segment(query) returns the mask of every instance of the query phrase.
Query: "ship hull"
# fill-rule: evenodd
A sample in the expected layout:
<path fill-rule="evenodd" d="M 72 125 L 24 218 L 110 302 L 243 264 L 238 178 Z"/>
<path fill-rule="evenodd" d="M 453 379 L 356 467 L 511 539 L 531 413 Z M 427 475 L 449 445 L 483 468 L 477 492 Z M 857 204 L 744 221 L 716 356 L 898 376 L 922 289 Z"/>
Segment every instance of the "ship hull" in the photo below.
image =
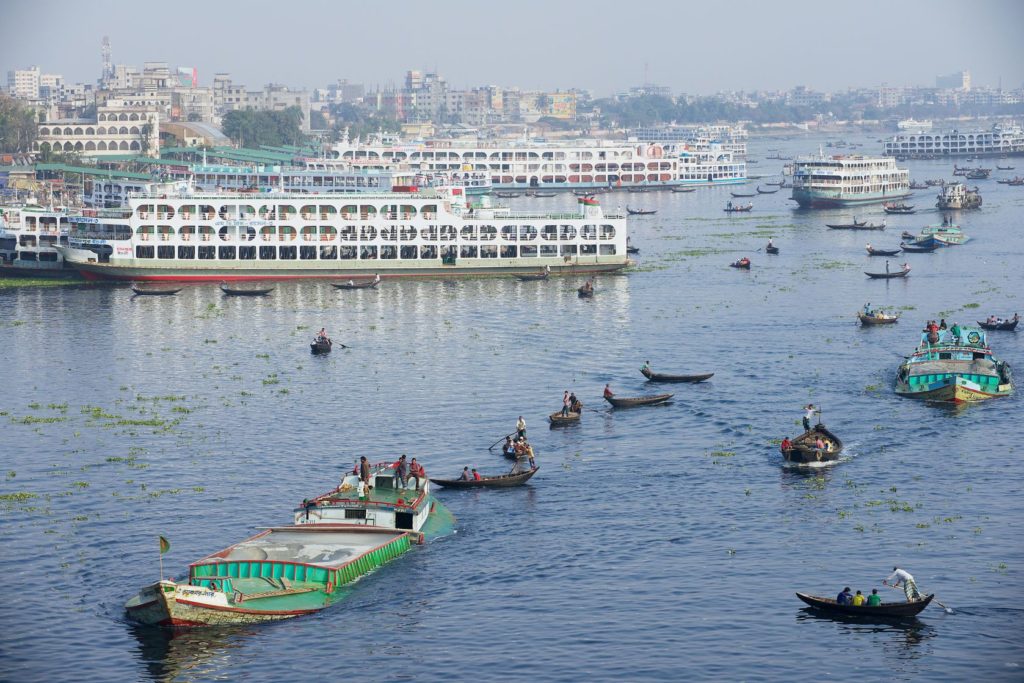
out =
<path fill-rule="evenodd" d="M 925 385 L 919 385 L 916 389 L 902 382 L 897 382 L 896 393 L 900 396 L 928 401 L 954 403 L 972 403 L 1009 395 L 1011 389 L 1010 385 L 999 385 L 994 392 L 982 389 L 978 384 L 960 376 L 956 376 Z"/>
<path fill-rule="evenodd" d="M 839 197 L 823 195 L 817 193 L 793 189 L 792 198 L 802 208 L 839 208 L 881 203 L 908 198 L 911 194 L 910 191 L 895 193 L 865 195 L 857 197 Z"/>

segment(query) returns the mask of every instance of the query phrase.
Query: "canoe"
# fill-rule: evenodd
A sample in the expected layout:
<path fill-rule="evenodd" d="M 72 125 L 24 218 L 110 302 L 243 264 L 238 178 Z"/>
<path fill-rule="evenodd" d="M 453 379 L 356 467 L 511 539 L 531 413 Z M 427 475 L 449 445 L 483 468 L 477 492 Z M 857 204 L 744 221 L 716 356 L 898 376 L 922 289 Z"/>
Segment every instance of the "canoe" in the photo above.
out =
<path fill-rule="evenodd" d="M 903 602 L 883 603 L 877 606 L 866 606 L 840 605 L 833 599 L 796 592 L 797 597 L 811 607 L 828 613 L 862 617 L 905 618 L 914 617 L 926 608 L 934 597 L 934 593 L 914 602 Z"/>
<path fill-rule="evenodd" d="M 757 186 L 756 190 L 758 194 L 772 194 L 776 193 L 780 190 L 779 189 L 769 190 L 764 190 L 759 187 L 761 186 Z"/>
<path fill-rule="evenodd" d="M 559 425 L 574 424 L 580 422 L 581 414 L 578 412 L 571 412 L 567 415 L 563 415 L 561 411 L 550 414 L 549 419 L 552 425 Z"/>
<path fill-rule="evenodd" d="M 369 279 L 353 280 L 348 282 L 338 283 L 331 283 L 336 289 L 345 290 L 353 290 L 360 289 L 375 288 L 380 281 L 379 279 L 375 278 L 373 279 Z"/>
<path fill-rule="evenodd" d="M 744 193 L 730 192 L 731 196 L 735 198 L 748 198 L 757 196 L 757 193 Z"/>
<path fill-rule="evenodd" d="M 781 451 L 787 462 L 802 464 L 806 463 L 827 462 L 837 460 L 843 449 L 842 441 L 827 429 L 823 424 L 819 423 L 807 431 L 792 440 L 792 448 Z M 821 452 L 819 459 L 817 450 L 814 445 L 819 434 L 827 444 L 830 440 L 834 446 L 829 450 Z"/>
<path fill-rule="evenodd" d="M 902 249 L 889 250 L 883 249 L 878 249 L 871 247 L 867 247 L 867 253 L 871 256 L 889 256 L 889 257 L 898 255 Z"/>
<path fill-rule="evenodd" d="M 518 486 L 524 484 L 537 472 L 539 468 L 534 468 L 524 472 L 513 474 L 509 473 L 495 476 L 483 476 L 481 480 L 465 480 L 457 479 L 453 480 L 430 478 L 431 482 L 440 486 L 448 488 L 466 489 L 475 488 L 501 488 Z"/>
<path fill-rule="evenodd" d="M 652 372 L 646 369 L 641 369 L 641 373 L 650 381 L 657 382 L 695 383 L 704 381 L 712 377 L 714 373 L 697 374 L 689 375 L 677 375 Z"/>
<path fill-rule="evenodd" d="M 220 288 L 226 296 L 263 296 L 269 294 L 275 287 L 263 288 L 233 288 L 222 284 Z"/>
<path fill-rule="evenodd" d="M 870 224 L 866 223 L 838 224 L 826 224 L 828 228 L 836 230 L 884 230 L 886 226 L 884 223 L 878 224 Z"/>
<path fill-rule="evenodd" d="M 317 340 L 310 344 L 312 354 L 322 354 L 329 353 L 332 349 L 332 343 L 330 340 L 322 341 Z"/>
<path fill-rule="evenodd" d="M 852 223 L 844 224 L 825 224 L 831 228 L 845 228 L 850 227 L 854 228 L 861 227 L 867 225 L 867 221 L 858 221 L 854 219 Z"/>
<path fill-rule="evenodd" d="M 895 206 L 887 206 L 883 207 L 885 212 L 888 214 L 903 215 L 907 215 L 915 213 L 914 205 L 897 205 Z"/>
<path fill-rule="evenodd" d="M 893 324 L 898 322 L 900 316 L 900 312 L 894 315 L 882 317 L 865 315 L 862 311 L 857 314 L 862 325 L 868 326 L 871 325 L 878 325 Z"/>
<path fill-rule="evenodd" d="M 748 260 L 745 261 L 741 260 L 740 261 L 734 262 L 730 264 L 729 263 L 730 267 L 741 269 L 751 269 L 751 262 Z"/>
<path fill-rule="evenodd" d="M 164 296 L 173 295 L 179 292 L 183 289 L 182 287 L 174 288 L 148 288 L 134 287 L 131 288 L 135 295 L 144 296 Z"/>
<path fill-rule="evenodd" d="M 594 295 L 594 289 L 592 288 L 589 289 L 584 287 L 577 288 L 578 298 L 592 298 Z"/>
<path fill-rule="evenodd" d="M 605 397 L 605 400 L 609 402 L 613 407 L 630 407 L 646 405 L 653 405 L 663 403 L 672 398 L 674 394 L 660 394 L 654 395 L 627 398 Z"/>
<path fill-rule="evenodd" d="M 657 210 L 652 210 L 634 209 L 627 207 L 627 213 L 630 215 L 653 215 L 657 213 Z"/>
<path fill-rule="evenodd" d="M 1010 319 L 1008 320 L 1004 320 L 994 323 L 978 321 L 979 326 L 986 330 L 1007 331 L 1014 331 L 1020 319 Z"/>
<path fill-rule="evenodd" d="M 522 281 L 540 281 L 547 280 L 549 276 L 549 273 L 545 271 L 545 272 L 534 274 L 526 274 L 516 275 L 516 278 Z"/>
<path fill-rule="evenodd" d="M 928 246 L 913 245 L 904 243 L 901 243 L 901 248 L 904 253 L 933 253 L 938 247 L 938 245 L 934 243 Z"/>
<path fill-rule="evenodd" d="M 555 197 L 557 193 L 551 192 L 534 192 L 531 196 L 539 198 L 548 198 Z"/>
<path fill-rule="evenodd" d="M 671 191 L 679 193 L 688 193 L 695 192 L 697 188 L 687 187 L 672 187 Z"/>
<path fill-rule="evenodd" d="M 517 198 L 521 196 L 520 193 L 512 192 L 499 192 L 501 191 L 495 193 L 497 197 L 502 198 Z"/>
<path fill-rule="evenodd" d="M 878 279 L 906 278 L 910 271 L 910 268 L 898 271 L 882 273 L 878 273 L 864 272 L 869 278 Z"/>
<path fill-rule="evenodd" d="M 640 250 L 639 247 L 631 246 L 627 246 L 626 250 L 628 255 L 629 254 L 638 254 Z"/>
<path fill-rule="evenodd" d="M 776 246 L 766 246 L 764 251 L 768 254 L 772 254 L 775 255 L 779 254 L 779 248 Z"/>

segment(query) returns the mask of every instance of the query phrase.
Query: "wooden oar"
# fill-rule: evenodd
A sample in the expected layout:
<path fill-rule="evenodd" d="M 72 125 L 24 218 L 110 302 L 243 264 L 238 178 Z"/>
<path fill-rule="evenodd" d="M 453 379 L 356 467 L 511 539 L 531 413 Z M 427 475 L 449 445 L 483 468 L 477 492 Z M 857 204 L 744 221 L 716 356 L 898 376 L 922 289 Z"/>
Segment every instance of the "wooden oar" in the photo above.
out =
<path fill-rule="evenodd" d="M 493 448 L 503 441 L 503 440 L 512 436 L 518 433 L 519 432 L 514 432 L 510 434 L 503 436 L 488 448 L 489 451 L 493 451 Z"/>
<path fill-rule="evenodd" d="M 935 598 L 933 596 L 932 600 L 946 611 L 947 614 L 954 614 L 953 610 Z M 885 584 L 890 588 L 896 590 L 902 590 L 898 587 L 890 584 Z"/>

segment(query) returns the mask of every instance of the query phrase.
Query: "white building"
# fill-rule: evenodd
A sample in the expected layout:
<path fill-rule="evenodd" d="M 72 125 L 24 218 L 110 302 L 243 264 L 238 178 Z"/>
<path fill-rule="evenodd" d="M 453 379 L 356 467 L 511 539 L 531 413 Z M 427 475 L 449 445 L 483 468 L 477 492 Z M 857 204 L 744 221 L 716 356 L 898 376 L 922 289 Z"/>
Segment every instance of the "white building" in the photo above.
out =
<path fill-rule="evenodd" d="M 159 114 L 156 109 L 135 106 L 120 100 L 108 100 L 104 105 L 98 106 L 95 120 L 73 119 L 50 121 L 39 124 L 37 140 L 34 144 L 34 151 L 74 152 L 87 157 L 95 157 L 134 153 L 140 155 L 159 157 Z"/>

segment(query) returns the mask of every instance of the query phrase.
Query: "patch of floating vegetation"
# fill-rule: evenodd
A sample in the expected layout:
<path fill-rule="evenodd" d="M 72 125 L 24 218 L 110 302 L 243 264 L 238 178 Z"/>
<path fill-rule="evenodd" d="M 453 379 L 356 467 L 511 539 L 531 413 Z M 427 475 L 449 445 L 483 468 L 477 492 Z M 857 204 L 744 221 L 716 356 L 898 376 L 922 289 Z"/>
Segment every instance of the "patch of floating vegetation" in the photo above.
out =
<path fill-rule="evenodd" d="M 46 423 L 55 423 L 67 421 L 67 417 L 59 416 L 41 417 L 29 415 L 19 418 L 11 416 L 10 421 L 14 424 L 23 424 L 28 425 Z"/>
<path fill-rule="evenodd" d="M 5 277 L 0 279 L 0 289 L 10 289 L 20 287 L 49 287 L 72 286 L 81 284 L 84 280 L 78 279 L 64 280 L 49 278 L 35 278 Z"/>

